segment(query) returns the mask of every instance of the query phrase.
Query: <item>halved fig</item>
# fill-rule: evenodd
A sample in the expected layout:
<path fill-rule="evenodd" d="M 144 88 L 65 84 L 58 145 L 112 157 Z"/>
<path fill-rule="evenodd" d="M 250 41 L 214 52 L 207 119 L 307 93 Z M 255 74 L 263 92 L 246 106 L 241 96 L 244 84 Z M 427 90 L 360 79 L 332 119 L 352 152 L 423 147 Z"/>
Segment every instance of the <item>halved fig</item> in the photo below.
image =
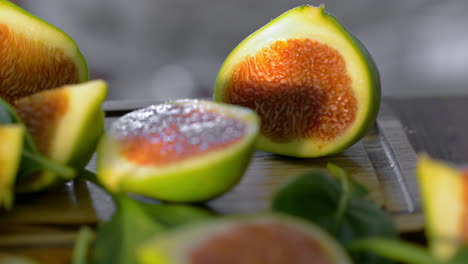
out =
<path fill-rule="evenodd" d="M 445 260 L 451 259 L 457 251 L 463 245 L 468 246 L 468 170 L 459 169 L 445 162 L 431 159 L 426 155 L 421 155 L 419 159 L 417 167 L 417 175 L 422 197 L 422 201 L 426 222 L 426 235 L 428 239 L 430 249 L 435 256 Z"/>
<path fill-rule="evenodd" d="M 74 41 L 65 32 L 27 12 L 9 1 L 0 0 L 0 96 L 11 103 L 16 99 L 27 96 L 40 91 L 88 80 L 88 68 L 85 60 Z"/>
<path fill-rule="evenodd" d="M 78 171 L 86 165 L 94 152 L 100 137 L 104 131 L 104 113 L 101 106 L 107 94 L 107 84 L 101 79 L 80 84 L 69 85 L 54 89 L 43 91 L 15 101 L 14 106 L 18 114 L 31 134 L 40 153 L 54 161 L 74 168 Z M 32 178 L 28 177 L 23 181 L 19 182 L 17 186 L 18 191 L 36 191 L 41 190 L 55 183 L 58 178 L 53 172 L 43 172 Z"/>
<path fill-rule="evenodd" d="M 10 125 L 0 125 L 0 207 L 3 207 L 7 210 L 11 209 L 13 203 L 14 193 L 14 184 L 18 169 L 21 159 L 21 155 L 23 147 L 23 137 L 24 129 L 23 125 L 14 124 Z"/>
<path fill-rule="evenodd" d="M 227 57 L 218 74 L 215 87 L 214 100 L 247 107 L 256 111 L 261 118 L 261 133 L 257 145 L 259 149 L 279 154 L 300 157 L 317 157 L 340 152 L 360 139 L 374 121 L 378 112 L 380 101 L 380 85 L 379 74 L 372 58 L 362 43 L 354 36 L 333 16 L 325 12 L 324 7 L 300 6 L 281 15 L 242 41 Z"/>
<path fill-rule="evenodd" d="M 152 106 L 126 114 L 114 123 L 99 144 L 97 169 L 99 180 L 112 192 L 130 192 L 162 200 L 184 202 L 203 201 L 214 197 L 226 191 L 239 181 L 251 159 L 253 144 L 258 133 L 259 119 L 253 111 L 241 107 L 196 100 L 181 100 Z"/>
<path fill-rule="evenodd" d="M 347 255 L 334 239 L 316 226 L 288 216 L 270 213 L 263 215 L 252 216 L 243 218 L 230 218 L 220 219 L 183 227 L 177 230 L 163 234 L 159 234 L 154 238 L 143 244 L 137 253 L 142 264 L 200 264 L 221 263 L 225 264 L 244 263 L 255 263 L 300 264 L 304 263 L 337 264 L 351 263 Z"/>

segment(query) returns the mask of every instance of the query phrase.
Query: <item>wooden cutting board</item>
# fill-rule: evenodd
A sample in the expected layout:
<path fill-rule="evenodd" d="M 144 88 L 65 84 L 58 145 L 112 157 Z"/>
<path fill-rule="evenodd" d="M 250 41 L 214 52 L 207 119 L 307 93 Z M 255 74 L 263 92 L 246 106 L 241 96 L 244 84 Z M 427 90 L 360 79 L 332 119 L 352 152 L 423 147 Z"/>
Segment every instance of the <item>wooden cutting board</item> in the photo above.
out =
<path fill-rule="evenodd" d="M 398 228 L 402 232 L 419 230 L 423 228 L 423 220 L 415 173 L 416 155 L 408 140 L 401 124 L 388 106 L 383 104 L 380 110 L 377 123 L 361 141 L 340 154 L 318 159 L 299 159 L 280 156 L 260 151 L 256 151 L 253 159 L 241 182 L 228 193 L 207 203 L 207 207 L 224 214 L 257 212 L 268 208 L 272 196 L 278 188 L 296 176 L 314 168 L 324 168 L 327 162 L 331 162 L 349 171 L 355 179 L 368 187 L 370 191 L 369 198 L 381 206 L 391 214 Z M 36 259 L 42 259 L 34 254 L 44 254 L 36 247 L 41 246 L 57 247 L 58 252 L 65 248 L 71 248 L 76 237 L 76 233 L 81 225 L 96 225 L 98 221 L 108 219 L 115 209 L 111 199 L 107 194 L 91 183 L 79 180 L 45 193 L 18 197 L 11 213 L 0 212 L 0 251 L 16 252 L 20 249 L 32 251 Z M 106 126 L 123 114 L 133 109 L 149 106 L 152 102 L 108 102 L 104 106 L 107 114 Z M 95 158 L 87 167 L 95 171 Z"/>

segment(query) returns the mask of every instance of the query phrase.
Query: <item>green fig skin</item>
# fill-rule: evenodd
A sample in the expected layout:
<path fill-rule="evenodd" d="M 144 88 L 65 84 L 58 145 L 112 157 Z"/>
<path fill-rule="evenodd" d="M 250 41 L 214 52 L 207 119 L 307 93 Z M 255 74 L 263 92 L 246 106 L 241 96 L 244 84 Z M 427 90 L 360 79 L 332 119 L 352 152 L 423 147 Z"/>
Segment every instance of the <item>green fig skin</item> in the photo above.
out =
<path fill-rule="evenodd" d="M 82 170 L 90 160 L 104 131 L 104 113 L 102 106 L 107 93 L 107 83 L 101 80 L 95 80 L 79 84 L 66 86 L 50 90 L 45 91 L 17 100 L 15 104 L 15 108 L 28 107 L 28 100 L 35 97 L 39 97 L 45 93 L 51 94 L 55 92 L 64 93 L 68 98 L 69 106 L 66 112 L 61 116 L 52 138 L 50 153 L 45 155 L 52 160 L 71 167 L 78 171 Z M 16 190 L 21 193 L 42 191 L 69 179 L 62 179 L 52 172 L 44 171 L 37 176 L 18 183 Z M 21 116 L 21 111 L 18 111 L 22 119 L 28 124 L 26 115 Z M 41 105 L 34 106 L 40 108 Z M 46 121 L 43 126 L 47 126 Z"/>
<path fill-rule="evenodd" d="M 216 197 L 226 192 L 234 186 L 238 182 L 245 171 L 252 157 L 253 151 L 253 145 L 237 151 L 219 163 L 208 164 L 186 171 L 175 172 L 167 174 L 160 178 L 156 177 L 150 177 L 141 180 L 130 177 L 124 178 L 121 183 L 124 190 L 167 201 L 180 202 L 202 202 Z"/>
<path fill-rule="evenodd" d="M 141 165 L 128 160 L 120 153 L 120 140 L 107 133 L 101 140 L 98 147 L 98 154 L 97 169 L 99 181 L 112 193 L 122 193 L 129 192 L 165 201 L 180 202 L 195 202 L 206 201 L 222 194 L 233 187 L 242 177 L 252 157 L 254 143 L 258 133 L 259 121 L 258 116 L 251 110 L 235 106 L 195 100 L 183 100 L 168 103 L 171 104 L 180 104 L 199 105 L 210 108 L 235 119 L 242 120 L 246 126 L 246 132 L 237 142 L 218 150 L 211 150 L 195 157 L 191 157 L 171 165 Z"/>
<path fill-rule="evenodd" d="M 0 86 L 0 96 L 11 103 L 15 100 L 35 93 L 44 90 L 55 88 L 59 86 L 89 81 L 89 70 L 86 60 L 74 40 L 65 32 L 53 25 L 37 17 L 11 2 L 6 0 L 0 0 L 0 36 L 0 44 L 7 52 L 0 57 L 0 74 L 4 87 Z M 61 74 L 65 73 L 59 69 L 74 67 L 74 74 L 76 74 L 76 78 L 67 79 Z M 33 49 L 46 49 L 49 51 L 41 55 L 35 54 Z M 20 38 L 22 39 L 12 46 L 8 41 L 14 38 Z M 57 60 L 56 55 L 60 55 L 65 61 Z M 16 65 L 21 60 L 25 65 Z M 17 76 L 26 76 L 23 80 Z M 10 73 L 8 74 L 3 74 L 2 70 Z M 30 71 L 28 67 L 33 67 Z M 12 68 L 14 74 L 11 74 Z M 45 56 L 40 58 L 37 56 Z"/>
<path fill-rule="evenodd" d="M 260 225 L 277 224 L 284 225 L 302 232 L 319 244 L 321 249 L 328 258 L 330 264 L 351 264 L 350 259 L 341 246 L 331 237 L 325 232 L 316 226 L 293 217 L 276 213 L 265 213 L 254 215 L 222 218 L 203 222 L 185 226 L 174 231 L 170 231 L 156 236 L 143 243 L 137 251 L 138 257 L 142 264 L 187 264 L 192 263 L 189 258 L 192 252 L 217 235 L 221 234 L 234 228 L 246 225 L 256 224 Z M 273 253 L 266 245 L 263 249 L 268 252 Z M 313 263 L 314 259 L 310 259 L 310 263 Z M 244 252 L 236 252 L 241 255 Z M 263 248 L 255 246 L 260 250 Z"/>
<path fill-rule="evenodd" d="M 268 47 L 275 41 L 282 41 L 290 39 L 306 39 L 315 40 L 334 48 L 344 56 L 347 64 L 354 64 L 348 68 L 357 71 L 351 75 L 353 83 L 352 89 L 358 101 L 358 110 L 356 120 L 344 133 L 333 140 L 324 143 L 312 138 L 294 138 L 287 142 L 279 142 L 260 133 L 256 147 L 261 150 L 278 154 L 295 157 L 306 158 L 325 156 L 341 152 L 355 143 L 362 138 L 374 123 L 378 113 L 381 99 L 380 76 L 374 60 L 363 44 L 333 16 L 324 10 L 324 6 L 316 7 L 305 5 L 291 9 L 267 24 L 243 40 L 227 57 L 218 74 L 215 85 L 214 101 L 230 103 L 227 98 L 228 88 L 231 77 L 236 66 L 249 56 L 254 56 L 264 48 Z"/>
<path fill-rule="evenodd" d="M 380 74 L 376 64 L 372 56 L 362 42 L 343 25 L 338 20 L 336 17 L 322 9 L 325 17 L 332 23 L 344 34 L 355 47 L 357 51 L 361 56 L 361 60 L 365 61 L 368 70 L 367 74 L 369 77 L 369 87 L 372 87 L 372 91 L 366 105 L 361 107 L 368 109 L 368 113 L 363 123 L 364 124 L 356 135 L 350 139 L 348 143 L 338 148 L 329 154 L 335 154 L 340 152 L 349 147 L 361 139 L 374 124 L 379 112 L 381 101 L 381 85 Z"/>
<path fill-rule="evenodd" d="M 77 140 L 69 159 L 68 165 L 76 169 L 81 170 L 88 164 L 96 150 L 99 141 L 104 132 L 105 114 L 101 106 L 104 101 L 105 95 L 106 94 L 102 94 L 104 97 L 101 97 L 98 105 L 94 105 L 95 108 L 91 111 L 95 114 L 89 114 L 87 120 L 85 120 L 85 124 L 89 124 L 86 128 L 82 129 L 80 134 Z"/>

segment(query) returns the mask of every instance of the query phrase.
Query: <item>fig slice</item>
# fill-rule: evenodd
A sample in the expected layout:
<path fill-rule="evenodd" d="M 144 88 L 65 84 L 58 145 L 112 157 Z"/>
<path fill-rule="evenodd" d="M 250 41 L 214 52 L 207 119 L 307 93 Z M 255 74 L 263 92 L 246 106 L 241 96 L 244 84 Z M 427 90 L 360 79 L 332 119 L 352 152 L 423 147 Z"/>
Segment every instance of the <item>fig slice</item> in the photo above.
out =
<path fill-rule="evenodd" d="M 88 80 L 88 70 L 86 61 L 75 43 L 66 33 L 6 0 L 0 0 L 0 97 L 11 103 L 15 100 L 43 90 L 50 89 L 64 85 L 82 82 Z"/>
<path fill-rule="evenodd" d="M 362 43 L 354 36 L 333 16 L 325 12 L 324 7 L 301 6 L 286 12 L 243 40 L 227 57 L 218 74 L 215 86 L 214 100 L 247 107 L 256 111 L 261 119 L 261 129 L 257 147 L 262 150 L 279 154 L 298 157 L 318 157 L 339 152 L 352 145 L 361 138 L 376 118 L 380 102 L 380 85 L 379 74 L 372 58 Z"/>
<path fill-rule="evenodd" d="M 421 194 L 424 213 L 426 221 L 426 226 L 425 230 L 431 252 L 437 257 L 443 260 L 451 259 L 457 252 L 461 245 L 468 245 L 468 170 L 459 169 L 454 166 L 442 161 L 432 159 L 424 154 L 419 157 L 417 168 L 417 176 Z"/>
<path fill-rule="evenodd" d="M 14 124 L 10 125 L 0 125 L 0 207 L 4 207 L 7 211 L 12 208 L 14 195 L 13 193 L 14 183 L 21 159 L 21 155 L 23 146 L 23 138 L 24 128 L 22 125 Z"/>
<path fill-rule="evenodd" d="M 314 225 L 286 215 L 267 213 L 269 214 L 220 219 L 186 226 L 174 231 L 160 234 L 144 243 L 137 252 L 141 264 L 201 264 L 222 263 L 226 264 L 245 263 L 300 264 L 304 263 L 337 264 L 351 263 L 348 256 L 335 240 L 322 230 Z"/>
<path fill-rule="evenodd" d="M 107 84 L 100 79 L 79 84 L 68 85 L 53 89 L 43 91 L 15 101 L 14 106 L 18 114 L 32 136 L 40 153 L 54 161 L 74 168 L 79 172 L 89 161 L 96 148 L 99 139 L 104 131 L 104 113 L 101 106 L 107 94 Z M 32 178 L 29 177 L 17 184 L 17 190 L 21 192 L 41 190 L 50 186 L 57 182 L 58 178 L 53 172 L 43 172 Z"/>
<path fill-rule="evenodd" d="M 203 201 L 219 195 L 226 191 L 239 181 L 251 159 L 254 142 L 258 133 L 259 121 L 258 116 L 251 110 L 236 106 L 197 100 L 178 100 L 148 107 L 124 115 L 111 126 L 99 144 L 97 168 L 99 181 L 111 192 L 130 192 L 166 201 L 187 202 Z"/>

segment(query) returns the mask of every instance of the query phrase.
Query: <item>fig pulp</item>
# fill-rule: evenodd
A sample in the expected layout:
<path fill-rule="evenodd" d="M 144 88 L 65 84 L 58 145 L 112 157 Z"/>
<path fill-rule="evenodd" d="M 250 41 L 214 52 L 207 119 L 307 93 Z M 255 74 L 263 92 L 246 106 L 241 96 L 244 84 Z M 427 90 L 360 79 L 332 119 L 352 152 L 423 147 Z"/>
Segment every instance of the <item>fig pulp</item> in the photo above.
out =
<path fill-rule="evenodd" d="M 99 144 L 97 169 L 99 180 L 112 192 L 130 192 L 168 201 L 187 202 L 203 201 L 217 196 L 231 188 L 241 177 L 251 159 L 253 144 L 258 132 L 258 117 L 253 111 L 241 107 L 196 100 L 181 100 L 152 106 L 126 114 L 114 123 Z"/>
<path fill-rule="evenodd" d="M 222 263 L 226 264 L 245 263 L 298 264 L 304 263 L 337 264 L 351 263 L 347 255 L 334 239 L 317 227 L 313 225 L 288 216 L 273 214 L 267 214 L 259 216 L 251 216 L 243 218 L 234 218 L 220 219 L 184 227 L 178 230 L 159 235 L 143 244 L 138 252 L 141 264 L 201 264 Z"/>
<path fill-rule="evenodd" d="M 259 149 L 279 154 L 300 157 L 317 157 L 340 152 L 360 139 L 375 119 L 379 108 L 380 98 L 380 86 L 379 75 L 374 62 L 366 49 L 359 40 L 350 33 L 336 18 L 325 12 L 324 7 L 302 6 L 293 9 L 276 18 L 241 42 L 227 57 L 218 74 L 215 87 L 214 100 L 247 107 L 256 111 L 261 119 L 261 132 L 257 145 Z"/>
<path fill-rule="evenodd" d="M 100 137 L 104 131 L 104 113 L 101 106 L 107 93 L 107 84 L 101 79 L 79 84 L 69 85 L 36 93 L 15 101 L 14 106 L 18 114 L 32 136 L 40 153 L 52 160 L 74 168 L 78 171 L 84 168 L 94 152 Z M 57 182 L 58 178 L 53 172 L 42 172 L 33 179 L 29 177 L 17 184 L 17 190 L 21 192 L 41 190 L 50 186 Z"/>
<path fill-rule="evenodd" d="M 7 210 L 11 209 L 13 202 L 13 191 L 15 179 L 20 162 L 23 145 L 23 136 L 24 130 L 23 126 L 16 124 L 12 125 L 0 125 L 0 207 L 3 207 Z"/>
<path fill-rule="evenodd" d="M 88 71 L 86 62 L 73 40 L 65 32 L 27 12 L 9 1 L 0 0 L 0 97 L 11 103 L 15 100 L 43 90 L 50 89 L 68 84 L 76 83 L 88 80 Z"/>
<path fill-rule="evenodd" d="M 422 155 L 419 159 L 417 167 L 417 175 L 422 197 L 422 201 L 426 222 L 426 227 L 425 229 L 431 251 L 437 257 L 443 260 L 451 259 L 462 245 L 468 246 L 468 171 L 459 169 L 451 165 L 441 161 L 431 159 L 426 155 Z"/>

